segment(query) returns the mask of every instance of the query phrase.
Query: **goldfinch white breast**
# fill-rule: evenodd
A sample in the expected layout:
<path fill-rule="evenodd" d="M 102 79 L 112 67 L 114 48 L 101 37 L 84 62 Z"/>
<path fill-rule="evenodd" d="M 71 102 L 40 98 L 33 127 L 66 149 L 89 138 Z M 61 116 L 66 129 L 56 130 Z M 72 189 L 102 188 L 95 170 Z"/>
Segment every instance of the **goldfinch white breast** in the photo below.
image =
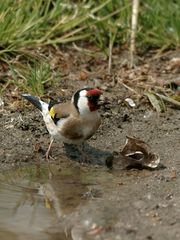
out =
<path fill-rule="evenodd" d="M 52 102 L 46 103 L 35 97 L 28 94 L 23 94 L 22 96 L 34 105 L 40 110 L 47 128 L 47 129 L 51 136 L 51 142 L 49 146 L 48 150 L 46 154 L 46 158 L 49 158 L 49 153 L 53 140 L 60 140 L 63 142 L 73 144 L 80 144 L 91 137 L 96 131 L 99 128 L 101 121 L 100 115 L 98 111 L 99 105 L 98 107 L 98 102 L 99 98 L 102 93 L 99 89 L 89 88 L 84 88 L 75 92 L 70 102 L 52 104 Z"/>

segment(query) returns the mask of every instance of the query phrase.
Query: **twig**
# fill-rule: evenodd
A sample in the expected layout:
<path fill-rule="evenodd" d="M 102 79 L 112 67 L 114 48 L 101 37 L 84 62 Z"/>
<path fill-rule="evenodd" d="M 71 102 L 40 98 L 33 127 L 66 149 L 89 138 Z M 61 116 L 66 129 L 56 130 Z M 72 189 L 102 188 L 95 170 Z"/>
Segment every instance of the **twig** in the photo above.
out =
<path fill-rule="evenodd" d="M 141 95 L 135 90 L 124 83 L 120 82 L 120 84 L 130 91 L 134 93 L 139 97 L 141 97 Z"/>
<path fill-rule="evenodd" d="M 113 45 L 111 41 L 109 41 L 109 54 L 108 67 L 108 74 L 111 74 L 112 58 L 112 47 Z"/>
<path fill-rule="evenodd" d="M 139 0 L 133 0 L 132 11 L 131 27 L 131 31 L 130 46 L 130 63 L 131 69 L 134 65 L 134 61 L 135 45 L 135 41 L 136 33 L 138 18 L 139 2 Z"/>
<path fill-rule="evenodd" d="M 72 45 L 74 47 L 69 47 L 71 50 L 71 48 L 76 50 L 77 51 L 85 54 L 91 56 L 96 56 L 100 57 L 105 58 L 106 55 L 104 53 L 95 51 L 92 51 L 88 49 L 82 48 L 78 46 L 73 42 Z"/>
<path fill-rule="evenodd" d="M 108 69 L 108 74 L 111 74 L 112 60 L 112 53 L 114 42 L 116 38 L 117 32 L 117 27 L 114 31 L 114 33 L 111 32 L 110 34 L 109 45 L 109 54 Z"/>
<path fill-rule="evenodd" d="M 155 93 L 155 95 L 156 95 L 165 101 L 166 101 L 172 104 L 178 106 L 176 107 L 180 108 L 180 102 L 177 101 L 171 98 L 158 93 Z"/>

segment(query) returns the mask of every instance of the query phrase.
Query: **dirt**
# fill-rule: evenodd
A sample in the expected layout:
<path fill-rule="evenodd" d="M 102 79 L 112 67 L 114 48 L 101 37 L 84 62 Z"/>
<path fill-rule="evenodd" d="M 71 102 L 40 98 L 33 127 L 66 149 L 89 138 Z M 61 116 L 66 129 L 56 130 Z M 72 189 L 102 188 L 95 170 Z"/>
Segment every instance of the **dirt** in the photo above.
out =
<path fill-rule="evenodd" d="M 63 212 L 63 216 L 46 229 L 49 239 L 140 239 L 152 240 L 157 239 L 180 239 L 180 155 L 180 111 L 171 105 L 167 105 L 167 110 L 163 113 L 157 113 L 150 104 L 147 97 L 143 96 L 143 92 L 152 89 L 161 92 L 164 88 L 172 93 L 172 90 L 166 88 L 168 83 L 178 81 L 179 67 L 171 67 L 171 59 L 180 56 L 180 51 L 170 52 L 160 57 L 152 55 L 139 58 L 135 69 L 128 69 L 125 59 L 125 55 L 115 55 L 111 74 L 106 74 L 107 62 L 101 59 L 94 60 L 89 56 L 69 51 L 63 57 L 62 52 L 56 61 L 63 73 L 59 82 L 52 87 L 46 89 L 47 94 L 43 95 L 44 100 L 51 96 L 65 100 L 69 100 L 75 90 L 87 85 L 99 87 L 104 90 L 101 105 L 102 124 L 96 134 L 88 141 L 90 158 L 95 160 L 87 164 L 80 163 L 77 156 L 72 160 L 68 157 L 62 143 L 55 143 L 52 152 L 53 159 L 52 164 L 57 171 L 51 180 L 43 180 L 55 184 L 55 192 L 59 193 L 58 198 L 61 204 L 70 202 Z M 18 168 L 37 166 L 44 167 L 45 161 L 44 155 L 49 143 L 49 137 L 40 113 L 22 99 L 16 88 L 8 90 L 4 95 L 3 100 L 5 104 L 0 113 L 0 164 L 2 176 L 9 172 L 16 172 Z M 125 143 L 127 135 L 137 137 L 147 142 L 160 157 L 160 166 L 154 170 L 146 169 L 124 169 L 121 162 L 120 153 Z M 4 240 L 10 238 L 14 231 L 8 233 L 4 230 L 0 230 Z M 128 97 L 132 98 L 137 106 L 131 107 L 124 101 Z M 113 158 L 113 167 L 109 170 L 106 164 L 107 157 Z M 72 194 L 73 182 L 77 192 Z M 179 95 L 176 88 L 174 94 Z M 99 154 L 92 155 L 95 150 Z M 84 183 L 84 179 L 90 179 Z M 131 89 L 127 89 L 127 84 Z M 38 239 L 47 239 L 43 237 Z M 72 195 L 76 196 L 75 200 Z"/>

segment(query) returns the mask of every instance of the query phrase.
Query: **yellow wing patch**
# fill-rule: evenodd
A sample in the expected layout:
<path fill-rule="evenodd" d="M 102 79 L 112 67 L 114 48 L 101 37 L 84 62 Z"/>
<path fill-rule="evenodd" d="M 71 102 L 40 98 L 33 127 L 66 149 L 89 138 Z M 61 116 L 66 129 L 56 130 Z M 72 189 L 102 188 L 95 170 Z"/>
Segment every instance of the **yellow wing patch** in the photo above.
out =
<path fill-rule="evenodd" d="M 49 113 L 52 119 L 56 118 L 55 117 L 55 112 L 53 107 L 51 107 L 51 110 L 50 108 Z"/>

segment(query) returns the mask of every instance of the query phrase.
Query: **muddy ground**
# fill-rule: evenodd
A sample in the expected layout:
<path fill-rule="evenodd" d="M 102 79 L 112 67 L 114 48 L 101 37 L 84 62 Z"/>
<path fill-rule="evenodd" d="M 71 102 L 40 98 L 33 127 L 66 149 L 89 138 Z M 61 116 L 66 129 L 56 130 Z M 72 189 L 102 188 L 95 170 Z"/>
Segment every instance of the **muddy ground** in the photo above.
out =
<path fill-rule="evenodd" d="M 57 221 L 53 220 L 43 230 L 47 235 L 36 239 L 124 239 L 145 239 L 149 240 L 158 239 L 180 239 L 180 115 L 180 111 L 169 104 L 165 113 L 157 113 L 150 104 L 147 97 L 143 96 L 143 92 L 151 89 L 162 93 L 170 81 L 177 81 L 179 76 L 179 66 L 170 65 L 172 58 L 180 56 L 179 51 L 173 51 L 157 57 L 153 55 L 138 58 L 138 62 L 136 68 L 132 70 L 127 67 L 126 54 L 114 57 L 111 75 L 107 74 L 107 61 L 96 59 L 82 54 L 70 52 L 65 54 L 60 53 L 56 60 L 59 67 L 63 73 L 59 81 L 52 88 L 47 86 L 46 93 L 42 99 L 46 100 L 50 96 L 64 100 L 70 99 L 73 92 L 77 89 L 86 85 L 97 86 L 103 90 L 103 95 L 101 105 L 102 124 L 98 131 L 88 142 L 91 147 L 91 165 L 79 163 L 78 157 L 73 160 L 69 159 L 61 143 L 55 143 L 52 152 L 55 175 L 51 180 L 44 178 L 38 181 L 53 184 L 63 212 L 57 217 Z M 49 143 L 49 136 L 42 120 L 40 113 L 20 98 L 20 93 L 14 88 L 10 88 L 3 96 L 4 105 L 0 113 L 0 165 L 2 174 L 1 178 L 9 172 L 13 175 L 19 168 L 24 167 L 30 168 L 35 165 L 43 168 L 45 164 L 44 155 Z M 159 167 L 153 170 L 147 169 L 123 169 L 120 154 L 126 139 L 126 135 L 138 137 L 148 143 L 160 157 L 161 161 Z M 25 232 L 9 230 L 8 225 L 1 219 L 0 235 L 6 240 L 11 239 L 23 239 L 23 236 L 33 237 Z M 93 160 L 93 149 L 98 149 L 100 156 L 102 151 L 109 156 L 114 156 L 112 169 L 108 169 L 103 158 Z M 136 105 L 133 109 L 124 101 L 128 97 L 132 98 Z M 21 182 L 21 176 L 24 181 L 24 174 L 20 173 L 17 182 Z M 126 85 L 132 88 L 127 90 Z M 39 178 L 35 178 L 37 183 Z"/>

